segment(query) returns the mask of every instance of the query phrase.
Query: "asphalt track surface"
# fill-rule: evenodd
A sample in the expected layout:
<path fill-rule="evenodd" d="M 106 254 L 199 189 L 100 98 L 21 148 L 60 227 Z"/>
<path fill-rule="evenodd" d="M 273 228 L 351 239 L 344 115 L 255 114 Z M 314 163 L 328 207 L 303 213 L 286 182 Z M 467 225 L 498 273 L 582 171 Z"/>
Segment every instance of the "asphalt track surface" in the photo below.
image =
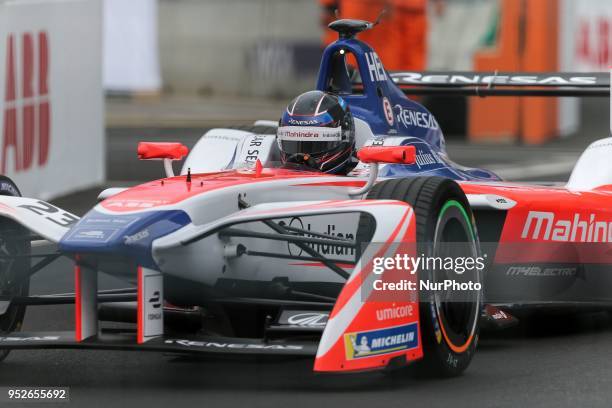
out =
<path fill-rule="evenodd" d="M 415 378 L 409 370 L 390 376 L 375 372 L 350 375 L 314 375 L 311 359 L 277 358 L 186 358 L 153 353 L 60 350 L 14 351 L 0 366 L 0 387 L 12 386 L 23 387 L 70 386 L 71 406 L 108 407 L 198 406 L 203 407 L 379 407 L 537 407 L 593 406 L 610 407 L 612 403 L 612 320 L 606 312 L 586 314 L 568 314 L 557 316 L 535 316 L 522 320 L 519 326 L 508 331 L 483 334 L 476 356 L 466 373 L 458 378 L 442 380 Z M 492 165 L 518 177 L 536 169 L 531 180 L 565 180 L 569 171 L 563 165 L 547 170 L 536 167 L 543 162 L 558 163 L 574 160 L 587 141 L 556 144 L 547 148 L 495 147 L 470 147 L 459 143 L 451 144 L 449 150 L 456 161 L 468 165 Z M 135 142 L 142 139 L 171 140 L 178 138 L 191 145 L 203 129 L 130 129 L 109 130 L 108 158 L 110 179 L 131 181 L 153 177 L 161 173 L 160 163 L 135 163 Z M 29 307 L 25 320 L 24 330 L 71 330 L 74 324 L 72 306 Z M 33 278 L 31 292 L 37 294 L 73 291 L 73 278 L 71 263 L 61 260 Z M 80 214 L 93 204 L 98 188 L 56 200 L 56 204 Z M 101 289 L 125 286 L 113 278 L 101 275 Z M 32 403 L 11 403 L 4 406 L 37 406 Z"/>

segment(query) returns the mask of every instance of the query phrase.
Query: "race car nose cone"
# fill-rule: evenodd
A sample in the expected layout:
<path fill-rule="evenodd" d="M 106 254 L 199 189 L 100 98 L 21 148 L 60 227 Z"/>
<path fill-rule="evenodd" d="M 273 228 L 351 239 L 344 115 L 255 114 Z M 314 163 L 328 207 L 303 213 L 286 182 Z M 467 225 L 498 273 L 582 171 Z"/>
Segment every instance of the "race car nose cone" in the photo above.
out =
<path fill-rule="evenodd" d="M 190 218 L 185 212 L 178 210 L 142 212 L 123 215 L 107 214 L 92 210 L 79 221 L 61 240 L 59 246 L 60 251 L 66 253 L 93 254 L 103 254 L 124 256 L 136 259 L 140 265 L 147 266 L 153 263 L 151 255 L 151 245 L 154 240 L 177 230 L 190 223 Z"/>

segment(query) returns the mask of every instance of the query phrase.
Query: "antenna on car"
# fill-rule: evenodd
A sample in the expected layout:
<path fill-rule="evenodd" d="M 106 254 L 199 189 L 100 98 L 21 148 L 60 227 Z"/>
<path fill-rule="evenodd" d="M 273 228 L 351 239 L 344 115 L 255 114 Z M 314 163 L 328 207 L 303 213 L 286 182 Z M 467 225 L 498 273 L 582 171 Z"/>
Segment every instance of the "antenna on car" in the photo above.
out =
<path fill-rule="evenodd" d="M 383 18 L 388 12 L 388 6 L 384 6 L 375 21 L 372 25 L 372 28 L 376 26 L 381 22 Z"/>
<path fill-rule="evenodd" d="M 371 29 L 379 24 L 387 13 L 387 7 L 384 7 L 379 14 L 374 23 L 365 20 L 349 19 L 339 19 L 329 24 L 328 27 L 333 30 L 339 33 L 339 39 L 353 39 L 359 33 Z M 339 16 L 337 8 L 334 12 L 337 19 Z"/>

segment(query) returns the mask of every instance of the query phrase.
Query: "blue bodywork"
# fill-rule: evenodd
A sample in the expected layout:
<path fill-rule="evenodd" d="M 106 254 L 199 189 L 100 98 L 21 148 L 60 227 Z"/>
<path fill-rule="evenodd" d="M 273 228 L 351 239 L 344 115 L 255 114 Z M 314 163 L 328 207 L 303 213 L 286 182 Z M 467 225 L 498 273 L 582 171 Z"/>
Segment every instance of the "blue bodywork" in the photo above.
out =
<path fill-rule="evenodd" d="M 498 176 L 488 170 L 465 168 L 454 163 L 447 158 L 443 133 L 435 118 L 424 106 L 407 98 L 391 79 L 385 70 L 379 58 L 372 48 L 365 43 L 354 38 L 339 40 L 327 47 L 323 55 L 316 87 L 318 90 L 338 93 L 348 104 L 354 117 L 362 120 L 369 124 L 373 134 L 381 138 L 390 137 L 406 136 L 406 140 L 399 144 L 404 145 L 414 145 L 417 149 L 417 159 L 422 163 L 413 165 L 387 165 L 381 170 L 380 177 L 398 177 L 432 175 L 441 176 L 457 180 L 500 180 Z M 357 62 L 364 91 L 355 94 L 346 65 L 345 58 L 350 52 Z"/>
<path fill-rule="evenodd" d="M 85 253 L 120 257 L 124 256 L 132 258 L 141 266 L 158 269 L 151 255 L 151 245 L 154 240 L 171 233 L 191 223 L 191 219 L 184 211 L 178 210 L 154 211 L 124 215 L 114 214 L 105 214 L 95 210 L 88 212 L 61 240 L 59 246 L 60 251 L 66 253 Z"/>

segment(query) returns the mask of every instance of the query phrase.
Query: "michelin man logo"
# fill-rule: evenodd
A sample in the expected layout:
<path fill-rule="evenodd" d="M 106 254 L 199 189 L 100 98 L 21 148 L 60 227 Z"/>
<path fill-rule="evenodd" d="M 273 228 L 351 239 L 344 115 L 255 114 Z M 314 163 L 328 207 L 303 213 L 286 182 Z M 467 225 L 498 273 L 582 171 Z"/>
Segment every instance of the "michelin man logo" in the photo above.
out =
<path fill-rule="evenodd" d="M 369 354 L 371 351 L 371 349 L 368 344 L 368 340 L 367 336 L 362 336 L 360 342 L 360 344 L 356 344 L 356 336 L 354 335 L 350 335 L 349 337 L 353 348 L 355 357 L 357 357 Z"/>
<path fill-rule="evenodd" d="M 349 333 L 345 334 L 345 347 L 347 360 L 355 359 L 379 355 L 416 348 L 418 345 L 418 326 L 416 322 L 411 324 L 398 326 L 362 332 Z"/>

